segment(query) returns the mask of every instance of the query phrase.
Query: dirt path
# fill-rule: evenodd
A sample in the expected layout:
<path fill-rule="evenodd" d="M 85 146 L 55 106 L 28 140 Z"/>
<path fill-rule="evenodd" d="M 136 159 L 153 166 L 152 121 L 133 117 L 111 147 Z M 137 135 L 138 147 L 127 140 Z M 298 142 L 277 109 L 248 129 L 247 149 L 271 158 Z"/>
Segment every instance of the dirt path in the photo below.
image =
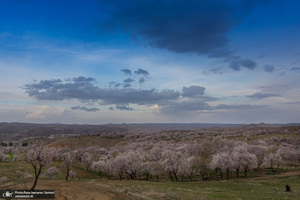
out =
<path fill-rule="evenodd" d="M 107 193 L 103 188 L 93 184 L 85 182 L 68 182 L 61 180 L 39 180 L 38 183 L 38 187 L 37 185 L 36 190 L 55 190 L 55 194 L 56 200 L 110 200 L 114 198 L 115 197 L 112 193 Z M 17 188 L 22 189 L 25 189 L 23 185 L 19 185 L 15 187 Z M 31 185 L 31 183 L 27 183 L 27 189 L 29 189 Z"/>

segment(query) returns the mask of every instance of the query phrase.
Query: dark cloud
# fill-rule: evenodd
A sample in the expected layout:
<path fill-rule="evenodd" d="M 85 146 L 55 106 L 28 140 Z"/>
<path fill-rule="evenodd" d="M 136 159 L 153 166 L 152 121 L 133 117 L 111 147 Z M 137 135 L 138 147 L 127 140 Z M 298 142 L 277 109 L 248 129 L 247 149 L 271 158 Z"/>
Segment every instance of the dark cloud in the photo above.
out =
<path fill-rule="evenodd" d="M 275 70 L 275 67 L 272 65 L 265 65 L 264 68 L 265 71 L 271 73 Z"/>
<path fill-rule="evenodd" d="M 111 106 L 110 105 L 109 110 L 113 111 L 115 109 Z"/>
<path fill-rule="evenodd" d="M 95 108 L 88 108 L 84 106 L 75 106 L 70 108 L 73 110 L 81 110 L 89 112 L 95 112 L 101 109 Z"/>
<path fill-rule="evenodd" d="M 87 77 L 80 76 L 76 78 L 73 78 L 73 81 L 76 83 L 88 84 L 91 83 L 96 82 L 96 79 L 95 79 L 91 77 L 85 78 Z"/>
<path fill-rule="evenodd" d="M 204 95 L 205 88 L 200 86 L 198 86 L 192 85 L 194 86 L 186 87 L 184 86 L 182 90 L 182 96 L 185 97 L 191 97 L 189 98 L 197 97 L 201 95 Z"/>
<path fill-rule="evenodd" d="M 192 111 L 194 112 L 208 110 L 212 110 L 211 106 L 210 106 L 206 103 L 202 101 L 196 100 L 198 101 L 191 101 L 175 102 L 171 102 L 166 105 L 163 105 L 160 110 L 161 112 L 166 113 L 171 113 L 188 112 Z"/>
<path fill-rule="evenodd" d="M 121 110 L 133 111 L 134 109 L 129 107 L 129 106 L 122 105 L 118 105 L 117 104 L 116 109 Z"/>
<path fill-rule="evenodd" d="M 289 70 L 296 72 L 300 72 L 300 67 L 294 67 Z"/>
<path fill-rule="evenodd" d="M 131 75 L 132 73 L 130 69 L 121 69 L 123 70 L 120 70 L 126 74 Z"/>
<path fill-rule="evenodd" d="M 129 88 L 133 85 L 130 83 L 124 83 L 123 86 L 125 88 Z"/>
<path fill-rule="evenodd" d="M 102 89 L 103 93 L 104 94 L 100 95 L 102 101 L 106 104 L 129 104 L 129 103 L 142 105 L 149 104 L 155 104 L 171 100 L 177 100 L 180 96 L 180 94 L 171 90 L 156 91 L 155 89 L 147 90 L 125 89 L 114 89 L 112 90 Z"/>
<path fill-rule="evenodd" d="M 113 0 L 108 2 L 112 7 L 110 15 L 103 24 L 110 30 L 119 30 L 120 27 L 134 38 L 138 39 L 142 38 L 150 46 L 179 53 L 194 53 L 208 57 L 221 58 L 226 58 L 234 56 L 233 51 L 229 49 L 229 40 L 226 35 L 237 25 L 245 19 L 248 15 L 256 6 L 270 2 L 270 0 L 261 1 L 257 0 L 241 1 L 215 0 L 204 1 L 194 0 L 190 0 L 187 2 L 182 0 L 162 1 L 135 0 L 131 1 Z M 240 70 L 242 66 L 252 70 L 256 66 L 255 62 L 248 59 L 241 59 L 234 62 L 230 62 L 230 66 L 236 70 Z"/>
<path fill-rule="evenodd" d="M 144 70 L 139 68 L 137 71 L 135 71 L 133 72 L 139 75 L 141 74 L 142 75 L 146 76 L 150 75 L 148 71 Z"/>
<path fill-rule="evenodd" d="M 213 97 L 207 96 L 198 96 L 197 99 L 203 101 L 207 102 L 212 101 L 216 101 L 221 99 Z"/>
<path fill-rule="evenodd" d="M 130 83 L 134 82 L 134 79 L 128 78 L 123 81 L 125 83 Z"/>
<path fill-rule="evenodd" d="M 123 81 L 123 86 L 124 88 L 128 88 L 132 86 L 132 84 L 130 83 L 134 82 L 134 79 L 128 78 Z"/>
<path fill-rule="evenodd" d="M 122 85 L 123 84 L 121 84 L 117 82 L 109 82 L 108 85 L 109 83 L 109 87 L 113 87 L 117 88 Z"/>
<path fill-rule="evenodd" d="M 139 83 L 141 83 L 145 82 L 145 78 L 143 77 L 142 76 L 139 80 Z"/>
<path fill-rule="evenodd" d="M 261 99 L 265 98 L 274 97 L 281 97 L 281 95 L 270 93 L 261 93 L 257 92 L 257 93 L 250 95 L 249 95 L 245 97 L 252 98 Z"/>
<path fill-rule="evenodd" d="M 112 18 L 108 22 L 111 28 L 113 25 L 120 26 L 133 36 L 141 36 L 148 41 L 150 45 L 160 48 L 167 49 L 171 51 L 182 53 L 195 53 L 208 55 L 216 57 L 228 53 L 227 46 L 228 40 L 225 34 L 237 23 L 232 20 L 235 11 L 233 5 L 224 0 L 199 1 L 195 0 L 190 0 L 188 3 L 182 0 L 164 1 L 129 1 L 125 3 L 120 0 L 111 1 L 115 8 L 111 14 Z"/>
<path fill-rule="evenodd" d="M 254 61 L 249 59 L 243 59 L 239 57 L 235 58 L 230 58 L 229 61 L 229 66 L 235 71 L 240 71 L 242 67 L 253 70 L 257 65 L 258 64 Z"/>
<path fill-rule="evenodd" d="M 129 88 L 125 88 L 121 89 L 117 88 L 100 88 L 94 84 L 95 79 L 91 78 L 76 78 L 65 81 L 57 80 L 45 81 L 41 81 L 38 83 L 24 85 L 23 88 L 28 95 L 36 98 L 39 100 L 66 100 L 77 99 L 81 101 L 98 101 L 102 104 L 128 104 L 130 103 L 142 105 L 149 104 L 154 104 L 166 101 L 172 100 L 176 100 L 180 97 L 180 93 L 172 90 L 168 90 L 158 91 L 154 89 L 146 90 L 140 90 Z"/>
<path fill-rule="evenodd" d="M 253 105 L 243 104 L 233 105 L 221 104 L 217 105 L 219 106 L 212 107 L 214 111 L 215 110 L 232 110 L 236 109 L 240 110 L 247 109 L 256 109 L 266 107 L 265 105 Z"/>

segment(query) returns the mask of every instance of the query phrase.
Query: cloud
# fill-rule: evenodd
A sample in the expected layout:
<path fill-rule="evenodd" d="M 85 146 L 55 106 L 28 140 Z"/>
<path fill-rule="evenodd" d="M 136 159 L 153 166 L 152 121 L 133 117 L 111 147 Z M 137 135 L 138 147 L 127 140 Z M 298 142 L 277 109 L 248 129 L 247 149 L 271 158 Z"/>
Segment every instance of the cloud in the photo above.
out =
<path fill-rule="evenodd" d="M 300 101 L 296 101 L 292 102 L 285 102 L 284 104 L 298 105 L 300 105 Z"/>
<path fill-rule="evenodd" d="M 108 85 L 109 83 L 109 87 L 113 87 L 117 88 L 122 85 L 123 84 L 121 84 L 117 82 L 109 82 Z"/>
<path fill-rule="evenodd" d="M 123 86 L 124 88 L 128 88 L 132 86 L 132 84 L 130 83 L 134 82 L 134 79 L 128 78 L 123 81 Z"/>
<path fill-rule="evenodd" d="M 185 112 L 192 111 L 194 112 L 206 110 L 211 110 L 211 105 L 210 107 L 207 103 L 197 100 L 199 101 L 190 101 L 176 102 L 172 102 L 168 103 L 168 105 L 161 106 L 161 107 L 160 111 L 164 113 L 172 113 Z"/>
<path fill-rule="evenodd" d="M 261 99 L 265 98 L 274 97 L 280 97 L 282 96 L 277 94 L 271 93 L 263 93 L 257 92 L 257 93 L 250 95 L 249 95 L 245 97 L 252 98 Z"/>
<path fill-rule="evenodd" d="M 88 108 L 84 106 L 80 107 L 82 106 L 75 106 L 70 108 L 73 110 L 81 110 L 89 112 L 95 112 L 101 109 L 95 108 Z"/>
<path fill-rule="evenodd" d="M 121 69 L 123 70 L 120 70 L 126 74 L 131 75 L 132 73 L 130 69 Z"/>
<path fill-rule="evenodd" d="M 130 88 L 125 88 L 121 89 L 117 88 L 101 88 L 95 85 L 95 79 L 89 78 L 79 77 L 81 78 L 75 78 L 64 81 L 59 80 L 41 81 L 38 83 L 28 84 L 23 86 L 23 88 L 30 97 L 34 97 L 39 100 L 67 100 L 76 99 L 82 101 L 98 101 L 102 104 L 129 104 L 129 103 L 141 105 L 152 104 L 156 104 L 165 101 L 176 100 L 180 97 L 180 93 L 172 90 L 168 90 L 158 91 L 154 89 L 146 90 L 141 90 Z"/>
<path fill-rule="evenodd" d="M 213 107 L 213 110 L 231 110 L 238 109 L 236 110 L 252 109 L 256 109 L 266 107 L 265 105 L 252 105 L 244 104 L 230 105 L 224 104 L 220 104 L 217 106 Z"/>
<path fill-rule="evenodd" d="M 35 106 L 33 109 L 26 113 L 25 119 L 46 119 L 50 117 L 60 116 L 64 114 L 65 114 L 66 110 L 64 108 L 58 107 L 52 107 L 45 105 L 41 105 L 43 106 Z"/>
<path fill-rule="evenodd" d="M 145 78 L 143 77 L 142 76 L 139 80 L 139 83 L 141 83 L 145 82 Z"/>
<path fill-rule="evenodd" d="M 275 67 L 272 65 L 265 65 L 264 68 L 265 71 L 271 73 L 275 70 Z"/>
<path fill-rule="evenodd" d="M 235 58 L 230 58 L 229 60 L 229 64 L 230 68 L 231 68 L 235 71 L 240 71 L 242 67 L 252 70 L 257 66 L 257 63 L 255 61 L 248 59 L 243 59 L 239 57 Z"/>
<path fill-rule="evenodd" d="M 258 1 L 259 0 L 245 1 L 211 0 L 207 1 L 189 0 L 188 3 L 181 0 L 165 1 L 151 1 L 135 0 L 126 2 L 126 4 L 121 0 L 107 1 L 111 5 L 110 14 L 102 24 L 109 30 L 122 30 L 128 33 L 134 38 L 144 40 L 149 46 L 161 49 L 166 49 L 173 52 L 182 53 L 194 53 L 203 56 L 217 58 L 228 58 L 234 56 L 233 52 L 229 47 L 230 41 L 227 36 L 231 30 L 245 19 L 248 15 L 256 6 L 270 2 L 272 0 Z M 240 59 L 236 60 L 230 59 L 230 67 L 235 70 L 240 70 L 242 66 L 251 70 L 256 66 L 255 62 L 249 59 Z"/>
<path fill-rule="evenodd" d="M 129 107 L 129 106 L 122 105 L 118 105 L 117 104 L 116 109 L 121 110 L 133 111 L 134 109 Z"/>
<path fill-rule="evenodd" d="M 179 0 L 167 1 L 128 1 L 125 6 L 123 2 L 117 0 L 112 2 L 115 8 L 111 14 L 111 18 L 108 22 L 110 27 L 118 25 L 135 37 L 140 36 L 147 40 L 150 45 L 160 48 L 181 53 L 195 53 L 215 56 L 226 53 L 228 40 L 225 34 L 232 28 L 235 23 L 231 20 L 234 13 L 234 8 L 226 0 L 216 1 L 200 1 L 192 0 L 187 3 Z"/>
<path fill-rule="evenodd" d="M 139 75 L 141 74 L 142 75 L 146 76 L 150 75 L 148 71 L 144 70 L 139 68 L 137 71 L 135 71 L 133 72 Z"/>
<path fill-rule="evenodd" d="M 85 78 L 87 77 L 80 76 L 76 78 L 73 78 L 73 81 L 77 83 L 86 84 L 93 83 L 91 82 L 96 82 L 96 79 L 95 79 L 91 77 Z"/>
<path fill-rule="evenodd" d="M 300 67 L 294 67 L 289 70 L 296 72 L 300 72 Z"/>
<path fill-rule="evenodd" d="M 196 97 L 202 95 L 204 95 L 205 88 L 200 86 L 198 86 L 192 85 L 194 86 L 186 87 L 184 86 L 182 90 L 182 96 L 185 97 L 191 97 L 189 98 Z"/>
<path fill-rule="evenodd" d="M 174 113 L 189 112 L 201 112 L 206 111 L 204 112 L 210 111 L 229 110 L 236 110 L 253 109 L 265 107 L 264 105 L 254 105 L 240 104 L 234 105 L 220 104 L 216 106 L 211 106 L 207 103 L 205 101 L 199 100 L 190 100 L 192 101 L 173 102 L 168 104 L 161 107 L 160 111 L 164 113 L 168 113 L 170 114 Z"/>
<path fill-rule="evenodd" d="M 123 81 L 125 83 L 130 83 L 134 82 L 134 79 L 128 78 Z"/>
<path fill-rule="evenodd" d="M 1 92 L 1 94 L 6 95 L 10 95 L 12 93 L 6 92 Z"/>

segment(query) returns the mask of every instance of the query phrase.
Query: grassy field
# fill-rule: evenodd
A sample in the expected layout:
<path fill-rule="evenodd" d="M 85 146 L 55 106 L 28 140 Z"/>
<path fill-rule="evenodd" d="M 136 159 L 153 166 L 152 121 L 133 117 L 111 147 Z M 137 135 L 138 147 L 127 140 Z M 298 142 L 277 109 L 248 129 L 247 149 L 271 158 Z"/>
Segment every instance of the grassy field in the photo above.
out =
<path fill-rule="evenodd" d="M 141 197 L 145 199 L 192 199 L 206 200 L 215 199 L 226 199 L 230 200 L 235 199 L 268 199 L 272 200 L 295 199 L 299 199 L 300 195 L 300 172 L 285 176 L 276 176 L 271 175 L 267 177 L 261 177 L 257 179 L 249 178 L 249 179 L 214 181 L 181 182 L 172 182 L 168 181 L 162 182 L 132 181 L 127 180 L 117 181 L 98 180 L 93 182 L 102 186 L 111 188 L 112 191 L 128 191 L 128 194 L 137 197 Z M 285 185 L 288 184 L 292 187 L 292 192 L 285 192 Z"/>
<path fill-rule="evenodd" d="M 43 178 L 42 174 L 36 189 L 53 189 L 57 190 L 63 199 L 63 195 L 70 195 L 76 193 L 77 188 L 81 188 L 80 194 L 87 192 L 91 193 L 91 190 L 96 191 L 95 195 L 104 194 L 103 198 L 114 199 L 168 199 L 177 200 L 181 199 L 190 200 L 200 199 L 198 200 L 239 199 L 265 199 L 276 200 L 293 199 L 298 200 L 300 196 L 300 170 L 296 169 L 289 171 L 282 172 L 275 175 L 269 174 L 265 174 L 261 177 L 252 177 L 226 180 L 214 181 L 174 182 L 164 179 L 160 182 L 140 180 L 109 180 L 99 177 L 93 172 L 82 170 L 78 168 L 72 168 L 78 175 L 75 180 L 76 184 L 72 184 L 74 180 L 67 183 L 64 180 L 65 172 L 61 168 L 61 173 L 54 179 Z M 32 185 L 33 177 L 18 179 L 15 175 L 15 171 L 20 169 L 32 172 L 30 165 L 24 165 L 19 162 L 0 162 L 0 177 L 4 176 L 8 177 L 8 181 L 4 184 L 0 185 L 0 189 L 4 189 L 9 188 L 14 189 L 14 187 L 28 189 Z M 291 192 L 285 192 L 285 184 L 291 185 Z M 61 187 L 68 188 L 68 194 L 65 194 Z M 60 163 L 58 162 L 53 165 L 59 167 Z M 91 186 L 86 187 L 87 184 Z"/>

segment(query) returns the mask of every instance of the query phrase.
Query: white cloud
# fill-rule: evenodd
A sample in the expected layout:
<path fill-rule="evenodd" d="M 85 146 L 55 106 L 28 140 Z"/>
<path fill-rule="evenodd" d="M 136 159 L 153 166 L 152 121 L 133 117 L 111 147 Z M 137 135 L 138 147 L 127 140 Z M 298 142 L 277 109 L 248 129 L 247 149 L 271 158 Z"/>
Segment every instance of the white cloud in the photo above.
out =
<path fill-rule="evenodd" d="M 27 119 L 44 119 L 51 118 L 55 116 L 63 116 L 67 109 L 59 107 L 54 107 L 46 105 L 42 105 L 40 106 L 35 106 L 31 108 L 29 112 L 28 111 L 25 117 Z"/>

